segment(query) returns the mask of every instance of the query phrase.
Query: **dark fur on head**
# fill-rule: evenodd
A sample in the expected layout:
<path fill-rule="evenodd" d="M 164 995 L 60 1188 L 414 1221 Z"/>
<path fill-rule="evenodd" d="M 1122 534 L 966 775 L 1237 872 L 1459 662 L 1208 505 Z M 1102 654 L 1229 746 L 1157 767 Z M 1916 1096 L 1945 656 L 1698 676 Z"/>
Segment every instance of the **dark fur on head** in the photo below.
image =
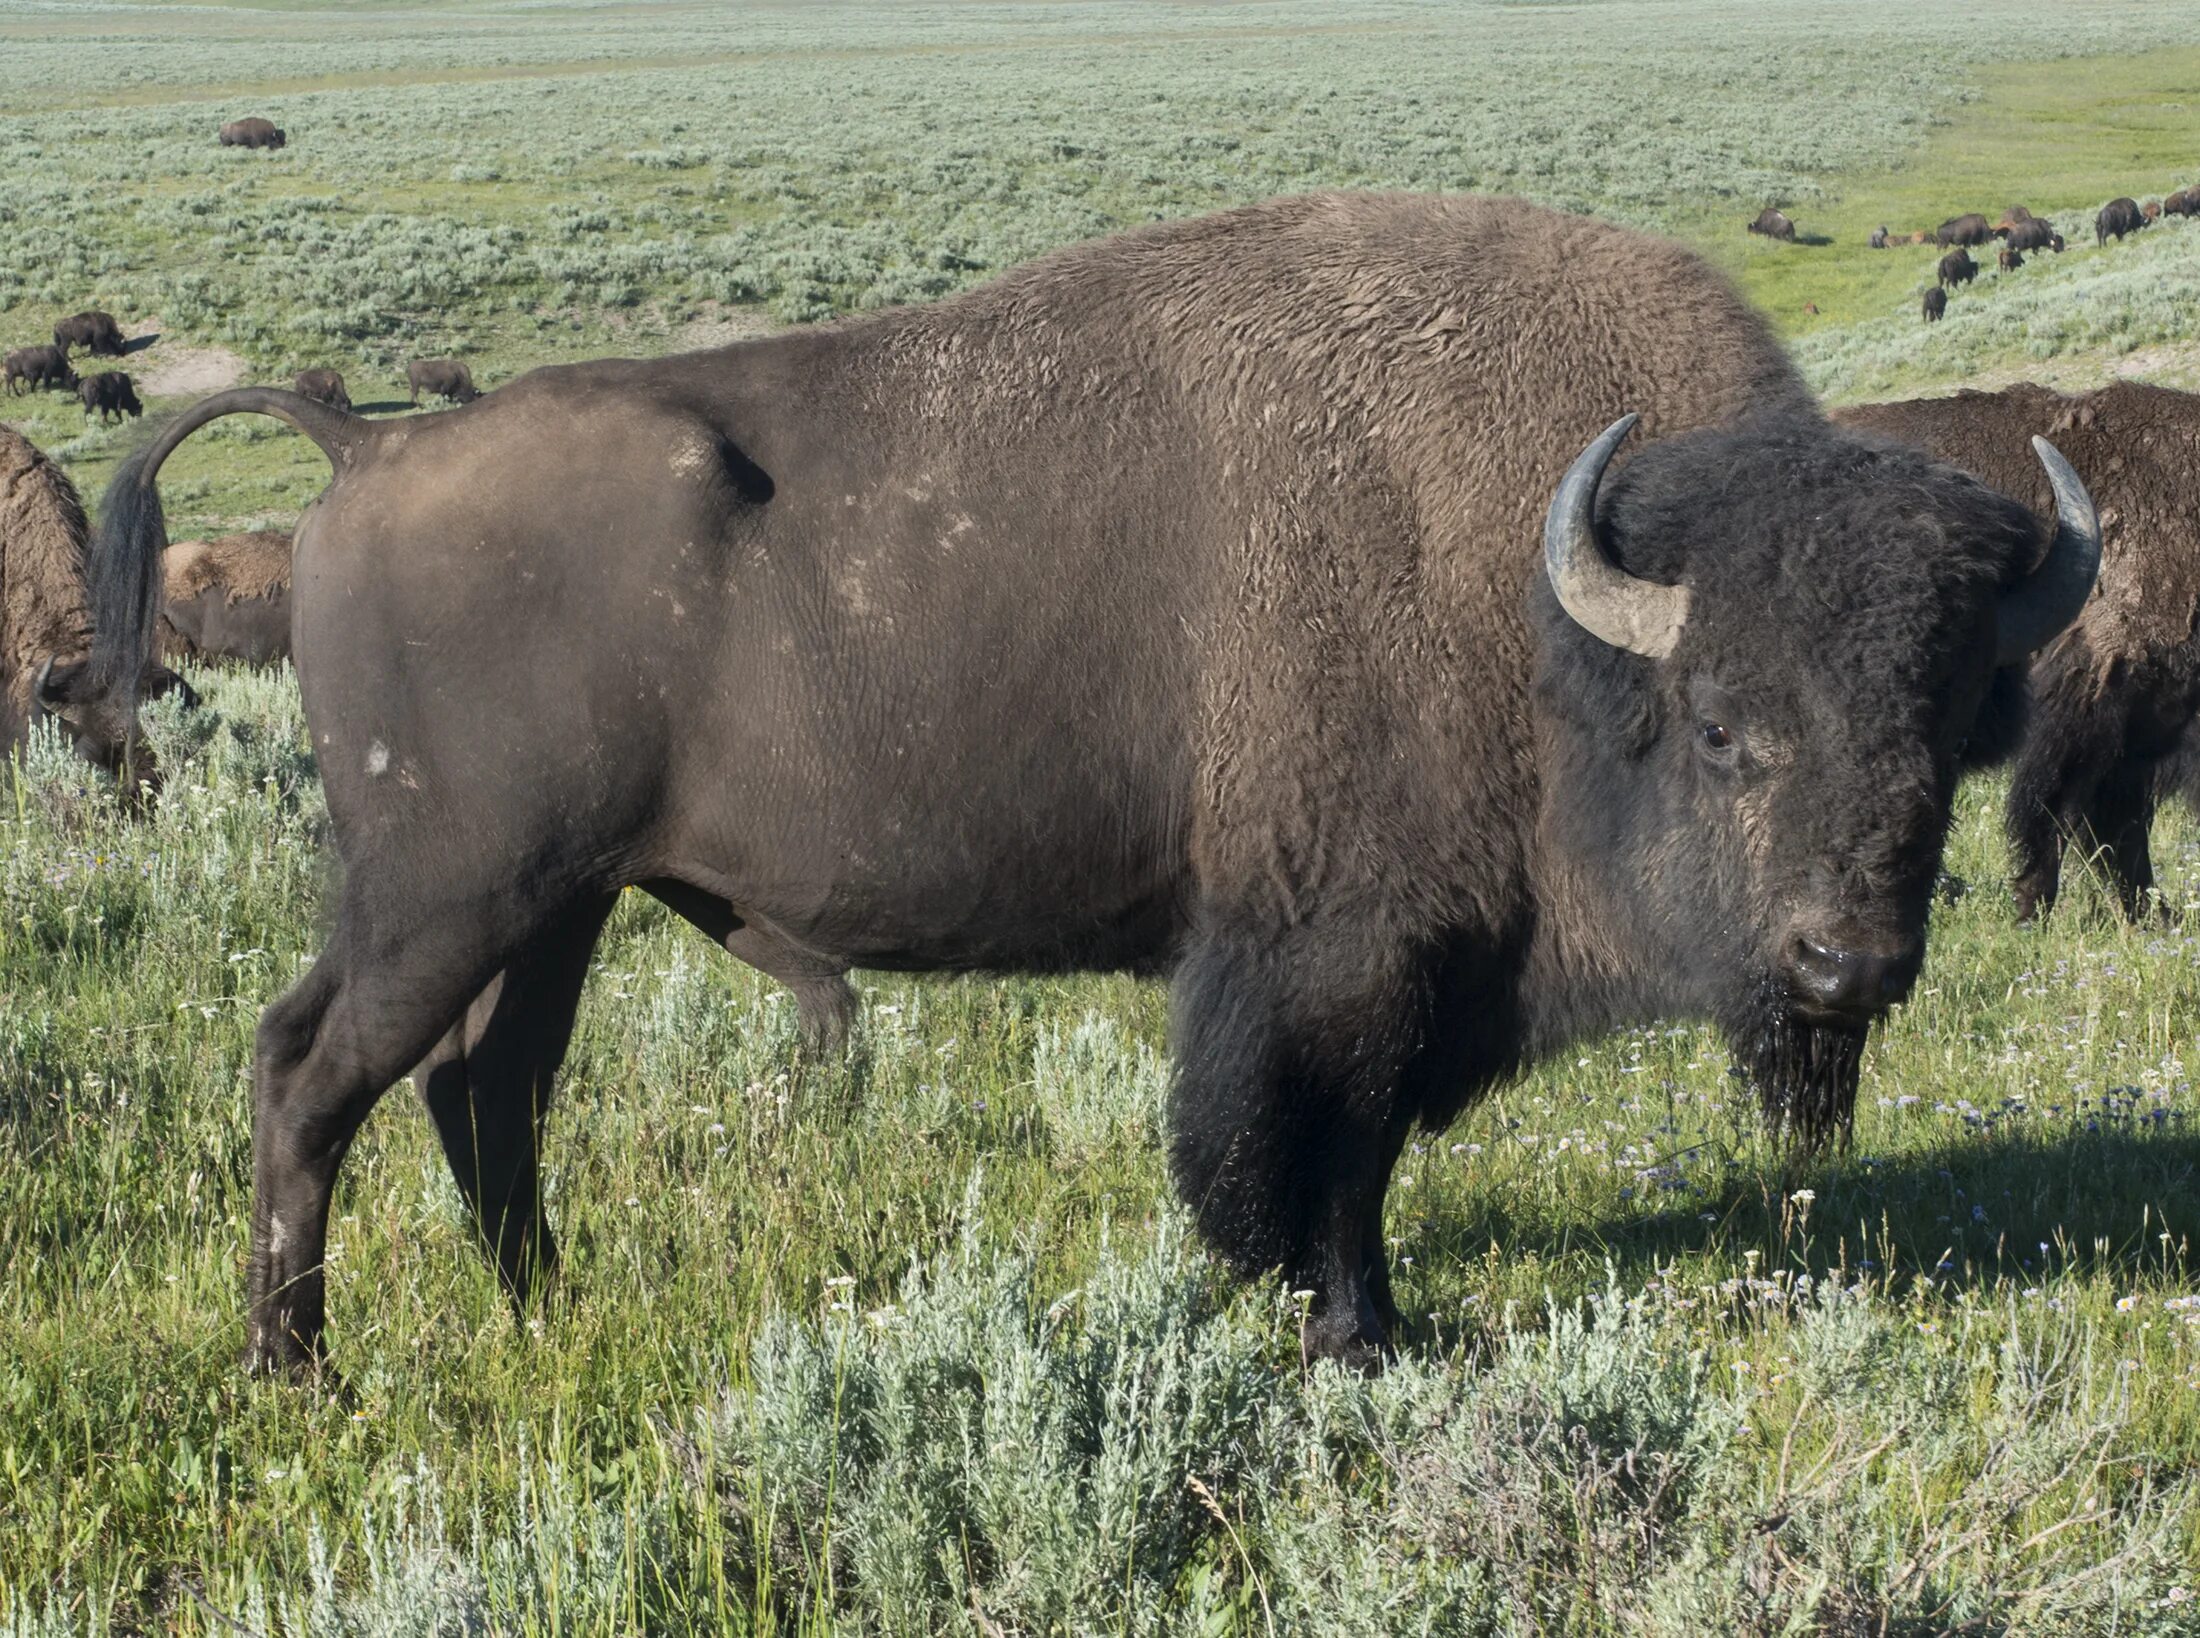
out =
<path fill-rule="evenodd" d="M 1544 580 L 1532 592 L 1540 655 L 1536 697 L 1545 717 L 1543 827 L 1547 844 L 1593 887 L 1593 914 L 1610 919 L 1601 936 L 1631 955 L 1633 1013 L 1702 1014 L 1719 1020 L 1774 1119 L 1808 1142 L 1845 1128 L 1852 1107 L 1865 1021 L 1801 1010 L 1781 983 L 1784 941 L 1823 927 L 1880 948 L 1920 947 L 1964 745 L 1986 712 L 1996 597 L 2038 557 L 2042 527 L 2027 509 L 1915 451 L 1785 417 L 1685 435 L 1652 446 L 1606 481 L 1599 524 L 1608 551 L 1634 576 L 1691 588 L 1691 611 L 1675 654 L 1656 664 L 1602 642 L 1567 617 Z M 1728 746 L 1711 749 L 1706 725 L 1717 725 Z"/>

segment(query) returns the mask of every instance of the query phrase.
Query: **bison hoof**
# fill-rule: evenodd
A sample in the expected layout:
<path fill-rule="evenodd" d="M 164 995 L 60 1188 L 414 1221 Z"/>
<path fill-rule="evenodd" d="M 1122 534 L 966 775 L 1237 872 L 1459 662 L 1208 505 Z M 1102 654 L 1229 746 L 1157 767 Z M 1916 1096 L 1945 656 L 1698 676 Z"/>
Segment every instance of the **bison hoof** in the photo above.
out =
<path fill-rule="evenodd" d="M 1302 1362 L 1309 1367 L 1324 1359 L 1366 1376 L 1378 1373 L 1395 1357 L 1394 1349 L 1364 1287 L 1347 1299 L 1325 1302 L 1317 1306 L 1302 1323 Z"/>

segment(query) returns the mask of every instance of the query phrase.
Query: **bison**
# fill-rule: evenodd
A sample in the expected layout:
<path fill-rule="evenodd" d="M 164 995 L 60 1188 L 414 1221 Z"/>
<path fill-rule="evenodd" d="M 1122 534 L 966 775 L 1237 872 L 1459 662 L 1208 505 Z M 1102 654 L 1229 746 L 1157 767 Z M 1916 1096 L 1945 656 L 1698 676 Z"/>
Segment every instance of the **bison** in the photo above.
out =
<path fill-rule="evenodd" d="M 2162 202 L 2162 214 L 2168 216 L 2189 217 L 2200 213 L 2200 194 L 2200 190 L 2177 190 L 2168 195 Z"/>
<path fill-rule="evenodd" d="M 1890 243 L 1889 229 L 1883 224 L 1874 229 L 1868 239 L 1868 247 L 1875 250 L 1880 250 L 1888 248 Z"/>
<path fill-rule="evenodd" d="M 1308 1292 L 1306 1353 L 1373 1363 L 1395 1329 L 1381 1213 L 1389 1175 L 1416 1123 L 1439 1127 L 1494 1081 L 1582 1036 L 1655 1015 L 1719 1020 L 1776 1126 L 1811 1141 L 1846 1128 L 1868 1030 L 1914 983 L 1964 742 L 2006 667 L 2054 638 L 2090 590 L 2097 529 L 2081 485 L 2044 444 L 2059 499 L 2048 519 L 1903 446 L 1833 429 L 1763 320 L 1727 282 L 1682 247 L 1598 221 L 1475 196 L 1315 195 L 1150 226 L 1056 254 L 951 299 L 694 354 L 543 368 L 450 414 L 375 423 L 265 387 L 223 392 L 187 410 L 117 472 L 101 510 L 99 655 L 125 679 L 157 630 L 160 463 L 200 426 L 243 411 L 285 419 L 328 454 L 334 477 L 299 526 L 291 616 L 302 693 L 345 876 L 321 956 L 258 1026 L 248 1364 L 288 1373 L 321 1357 L 329 1194 L 346 1147 L 385 1087 L 414 1067 L 455 1177 L 515 1302 L 554 1260 L 537 1179 L 538 1124 L 606 914 L 632 883 L 814 1003 L 845 1000 L 847 970 L 1167 969 L 1173 976 L 1171 1174 L 1209 1241 L 1240 1271 L 1278 1270 Z"/>
<path fill-rule="evenodd" d="M 115 318 L 104 311 L 88 310 L 71 316 L 56 323 L 53 329 L 54 344 L 66 354 L 71 347 L 81 347 L 94 356 L 122 357 L 127 351 L 125 339 Z"/>
<path fill-rule="evenodd" d="M 340 373 L 332 369 L 321 368 L 302 371 L 295 377 L 294 389 L 299 395 L 344 411 L 348 411 L 353 407 L 345 382 Z"/>
<path fill-rule="evenodd" d="M 264 118 L 250 117 L 222 124 L 219 134 L 220 144 L 225 147 L 241 147 L 249 149 L 281 149 L 287 145 L 287 133 Z"/>
<path fill-rule="evenodd" d="M 417 407 L 422 392 L 441 397 L 450 403 L 468 404 L 481 396 L 471 379 L 469 367 L 458 360 L 418 360 L 408 363 L 406 373 L 412 404 Z"/>
<path fill-rule="evenodd" d="M 1998 252 L 1997 262 L 2001 271 L 2013 271 L 2021 268 L 2024 264 L 2024 259 L 2021 253 L 2011 246 L 2005 245 Z"/>
<path fill-rule="evenodd" d="M 2110 201 L 2098 213 L 2096 219 L 2097 247 L 2103 247 L 2111 236 L 2121 242 L 2127 234 L 2138 231 L 2148 225 L 2148 221 L 2135 201 L 2127 196 Z"/>
<path fill-rule="evenodd" d="M 1947 307 L 1947 297 L 1944 289 L 1937 286 L 1926 291 L 1923 299 L 1922 312 L 1924 321 L 1928 323 L 1936 322 L 1943 318 Z"/>
<path fill-rule="evenodd" d="M 1942 288 L 1969 283 L 1977 276 L 1978 268 L 1965 249 L 1958 248 L 1948 252 L 1939 260 L 1937 271 L 1937 282 Z"/>
<path fill-rule="evenodd" d="M 109 371 L 83 378 L 78 385 L 78 395 L 87 414 L 97 413 L 103 426 L 110 418 L 141 417 L 144 409 L 135 392 L 132 378 L 125 372 Z"/>
<path fill-rule="evenodd" d="M 2033 215 L 2028 208 L 2019 204 L 2008 207 L 1993 228 L 1994 235 L 2004 237 L 2016 226 L 2034 219 Z"/>
<path fill-rule="evenodd" d="M 2064 247 L 2064 240 L 2049 221 L 2035 217 L 2014 225 L 2005 236 L 2005 247 L 2020 252 L 2031 252 L 2045 249 L 2059 254 Z"/>
<path fill-rule="evenodd" d="M 2091 486 L 2100 506 L 2104 544 L 2098 591 L 2074 626 L 2031 662 L 2032 715 L 2016 759 L 2005 815 L 2018 913 L 2029 919 L 2051 907 L 2058 893 L 2062 852 L 2069 844 L 2101 862 L 2119 904 L 2134 919 L 2147 912 L 2153 881 L 2148 835 L 2157 802 L 2167 793 L 2193 791 L 2200 688 L 2200 522 L 2194 452 L 2200 448 L 2200 397 L 2150 385 L 2122 381 L 2072 398 L 2034 385 L 1846 409 L 1837 419 L 1902 439 L 1965 467 L 2011 498 L 2030 499 L 2038 488 L 2025 461 L 2033 436 L 2051 436 Z"/>
<path fill-rule="evenodd" d="M 13 350 L 0 363 L 0 376 L 10 394 L 44 389 L 75 390 L 80 380 L 68 362 L 66 354 L 59 346 L 41 345 Z"/>
<path fill-rule="evenodd" d="M 1796 231 L 1792 222 L 1785 214 L 1772 207 L 1766 207 L 1748 224 L 1747 231 L 1785 242 L 1791 242 L 1795 239 Z"/>
<path fill-rule="evenodd" d="M 1943 222 L 1933 235 L 1934 242 L 1941 247 L 1964 247 L 1985 244 L 1993 235 L 1993 230 L 1983 213 L 1966 213 Z"/>
<path fill-rule="evenodd" d="M 123 776 L 132 788 L 151 779 L 151 762 L 136 742 L 134 706 L 125 716 L 107 691 L 92 686 L 86 660 L 94 635 L 85 578 L 88 545 L 86 519 L 74 487 L 62 469 L 13 429 L 0 425 L 0 757 L 20 751 L 33 725 L 53 720 L 82 760 Z M 181 680 L 165 666 L 149 659 L 139 671 L 135 693 L 148 696 L 182 688 Z"/>
<path fill-rule="evenodd" d="M 176 543 L 164 550 L 162 568 L 161 652 L 166 659 L 227 660 L 253 666 L 267 665 L 290 657 L 291 536 L 279 531 L 257 531 Z"/>

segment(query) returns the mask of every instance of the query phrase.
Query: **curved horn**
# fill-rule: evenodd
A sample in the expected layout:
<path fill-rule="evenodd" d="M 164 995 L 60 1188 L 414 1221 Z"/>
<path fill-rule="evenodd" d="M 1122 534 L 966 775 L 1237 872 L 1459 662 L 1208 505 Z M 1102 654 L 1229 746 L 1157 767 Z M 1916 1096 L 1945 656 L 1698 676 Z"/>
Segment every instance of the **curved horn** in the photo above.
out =
<path fill-rule="evenodd" d="M 2015 664 L 2046 645 L 2075 619 L 2092 591 L 2100 567 L 2101 535 L 2096 510 L 2081 479 L 2060 452 L 2043 437 L 2034 436 L 2031 443 L 2047 473 L 2055 498 L 2058 527 L 2046 555 L 2026 579 L 2001 597 L 1998 614 L 1999 665 Z"/>
<path fill-rule="evenodd" d="M 1690 598 L 1686 587 L 1664 585 L 1630 576 L 1609 558 L 1597 536 L 1595 517 L 1598 488 L 1608 462 L 1640 417 L 1631 412 L 1617 420 L 1576 458 L 1563 477 L 1545 518 L 1544 543 L 1547 574 L 1560 604 L 1575 622 L 1606 643 L 1652 659 L 1667 657 L 1676 645 L 1688 615 Z"/>
<path fill-rule="evenodd" d="M 28 721 L 30 726 L 34 728 L 45 722 L 50 714 L 45 698 L 54 664 L 54 655 L 48 654 L 35 676 L 31 692 Z"/>

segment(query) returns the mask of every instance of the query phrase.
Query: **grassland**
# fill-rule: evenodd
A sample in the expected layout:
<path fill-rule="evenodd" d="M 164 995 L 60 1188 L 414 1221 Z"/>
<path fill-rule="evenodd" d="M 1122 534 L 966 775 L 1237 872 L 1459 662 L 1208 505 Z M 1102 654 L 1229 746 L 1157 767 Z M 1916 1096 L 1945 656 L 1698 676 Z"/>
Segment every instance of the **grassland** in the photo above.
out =
<path fill-rule="evenodd" d="M 206 710 L 155 718 L 172 785 L 151 821 L 128 822 L 48 744 L 0 799 L 0 1630 L 254 1632 L 2200 1632 L 2200 1275 L 2193 1270 L 2200 831 L 2173 817 L 2157 846 L 2172 925 L 2124 929 L 2086 886 L 2041 930 L 2012 923 L 1989 782 L 1967 791 L 1950 864 L 1975 890 L 1939 912 L 1926 984 L 1871 1053 L 1853 1150 L 1806 1167 L 1767 1147 L 1707 1031 L 1661 1023 L 1544 1066 L 1408 1156 L 1390 1207 L 1412 1347 L 1379 1382 L 1299 1370 L 1290 1294 L 1228 1286 L 1187 1241 L 1162 1178 L 1163 997 L 1133 981 L 867 981 L 863 1023 L 844 1057 L 806 1055 L 784 998 L 634 899 L 602 946 L 551 1136 L 553 1203 L 568 1259 L 560 1298 L 522 1325 L 472 1252 L 425 1119 L 402 1091 L 370 1123 L 339 1191 L 330 1302 L 349 1398 L 249 1384 L 233 1370 L 248 1180 L 251 1019 L 312 957 L 329 857 L 313 765 L 289 681 L 203 675 Z M 0 6 L 0 343 L 93 300 L 161 334 L 137 362 L 227 348 L 256 379 L 335 363 L 363 403 L 389 400 L 405 355 L 459 350 L 487 382 L 542 361 L 670 346 L 948 292 L 1035 252 L 1124 223 L 1315 185 L 1501 188 L 1682 233 L 1736 273 L 1828 392 L 1849 397 L 2006 373 L 2179 372 L 2195 335 L 2200 229 L 2174 226 L 1986 280 L 1929 333 L 1913 317 L 1924 252 L 1869 252 L 1864 233 L 2022 201 L 2058 218 L 2189 182 L 2200 18 L 2155 5 L 1611 2 L 1578 7 L 971 5 L 932 8 Z M 167 487 L 178 530 L 285 518 L 321 484 L 319 460 L 288 434 L 228 422 L 177 458 Z M 94 489 L 127 441 L 53 400 L 1 404 Z M 212 125 L 254 110 L 292 129 L 281 155 L 214 149 Z M 1764 245 L 1739 224 L 1769 200 L 1826 244 Z"/>

